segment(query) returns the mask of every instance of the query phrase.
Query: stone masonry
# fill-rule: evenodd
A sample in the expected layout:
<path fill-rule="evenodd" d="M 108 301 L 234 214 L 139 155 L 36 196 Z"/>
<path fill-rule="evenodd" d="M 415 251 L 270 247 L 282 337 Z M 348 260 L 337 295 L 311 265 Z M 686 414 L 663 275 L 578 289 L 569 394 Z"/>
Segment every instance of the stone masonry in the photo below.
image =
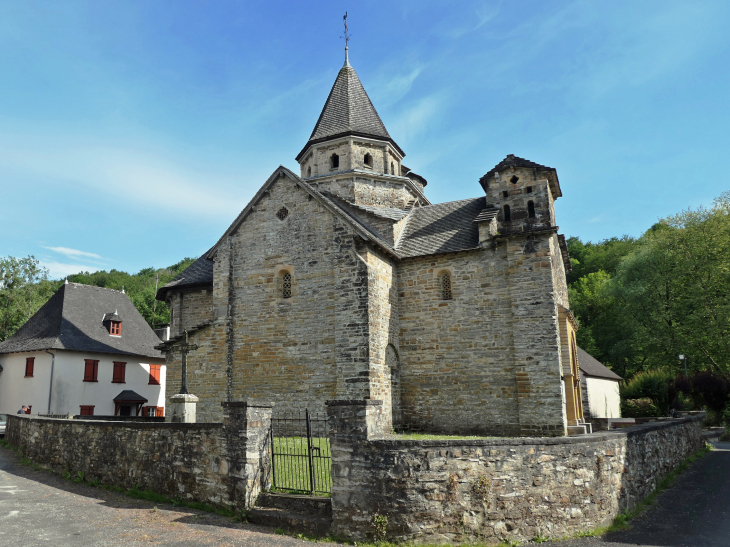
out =
<path fill-rule="evenodd" d="M 647 424 L 621 430 L 579 437 L 463 440 L 408 440 L 383 436 L 382 407 L 379 401 L 332 401 L 328 407 L 332 428 L 332 533 L 356 541 L 373 538 L 372 518 L 376 513 L 387 517 L 387 540 L 423 543 L 453 543 L 476 542 L 495 544 L 505 540 L 524 542 L 536 537 L 559 538 L 610 524 L 618 513 L 632 508 L 655 489 L 658 481 L 677 467 L 682 460 L 704 446 L 701 430 L 702 416 Z"/>
<path fill-rule="evenodd" d="M 188 356 L 188 389 L 199 398 L 198 415 L 202 421 L 220 421 L 219 399 L 262 399 L 276 402 L 277 412 L 324 412 L 326 399 L 373 399 L 383 401 L 384 427 L 464 434 L 561 436 L 583 419 L 574 403 L 578 380 L 571 375 L 573 329 L 565 276 L 570 263 L 563 237 L 558 234 L 554 203 L 562 194 L 555 169 L 510 155 L 480 178 L 482 197 L 432 205 L 424 193 L 427 181 L 402 164 L 405 154 L 388 133 L 349 62 L 340 72 L 311 137 L 298 156 L 300 176 L 281 166 L 272 174 L 211 250 L 157 294 L 172 307 L 172 340 L 160 348 L 167 352 L 186 328 L 200 348 Z M 168 380 L 173 394 L 180 381 L 179 355 L 168 353 Z M 443 276 L 448 277 L 449 295 L 442 294 Z"/>
<path fill-rule="evenodd" d="M 32 461 L 59 472 L 83 473 L 84 479 L 129 488 L 136 486 L 169 496 L 227 506 L 251 507 L 262 488 L 268 487 L 270 460 L 268 446 L 272 405 L 242 402 L 223 403 L 224 415 L 223 423 L 176 423 L 112 422 L 97 420 L 40 418 L 28 415 L 9 415 L 6 438 Z"/>

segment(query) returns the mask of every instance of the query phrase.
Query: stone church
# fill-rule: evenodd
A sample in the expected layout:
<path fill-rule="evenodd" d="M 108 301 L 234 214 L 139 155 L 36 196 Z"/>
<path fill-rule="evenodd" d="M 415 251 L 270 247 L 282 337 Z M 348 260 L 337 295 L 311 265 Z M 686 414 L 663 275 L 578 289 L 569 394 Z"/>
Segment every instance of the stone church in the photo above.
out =
<path fill-rule="evenodd" d="M 186 332 L 199 348 L 188 355 L 188 390 L 199 398 L 198 421 L 221 421 L 221 400 L 256 399 L 275 402 L 275 413 L 298 411 L 323 412 L 328 399 L 370 399 L 382 400 L 384 411 L 393 428 L 457 434 L 504 435 L 563 435 L 582 421 L 582 406 L 574 331 L 578 328 L 570 311 L 565 276 L 570 264 L 564 237 L 558 233 L 553 202 L 562 195 L 556 170 L 510 154 L 484 174 L 475 186 L 478 197 L 433 205 L 426 195 L 427 181 L 403 164 L 405 153 L 387 130 L 347 59 L 336 79 L 310 137 L 297 156 L 299 174 L 279 166 L 212 248 L 156 295 L 171 308 L 171 338 L 161 346 L 168 354 L 168 397 L 176 392 L 181 380 L 180 354 L 168 351 Z"/>

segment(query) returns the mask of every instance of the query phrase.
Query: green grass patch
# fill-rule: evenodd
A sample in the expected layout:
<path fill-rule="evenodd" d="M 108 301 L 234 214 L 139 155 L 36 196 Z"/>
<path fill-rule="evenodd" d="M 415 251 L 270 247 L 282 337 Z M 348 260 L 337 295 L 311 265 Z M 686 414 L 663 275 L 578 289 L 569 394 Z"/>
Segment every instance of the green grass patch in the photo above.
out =
<path fill-rule="evenodd" d="M 309 459 L 310 459 L 310 450 L 306 437 L 274 437 L 274 443 L 273 470 L 274 470 L 272 490 L 290 493 L 307 495 L 312 494 Z M 311 457 L 314 469 L 315 495 L 328 496 L 332 486 L 331 469 L 331 452 L 329 438 L 312 438 Z"/>

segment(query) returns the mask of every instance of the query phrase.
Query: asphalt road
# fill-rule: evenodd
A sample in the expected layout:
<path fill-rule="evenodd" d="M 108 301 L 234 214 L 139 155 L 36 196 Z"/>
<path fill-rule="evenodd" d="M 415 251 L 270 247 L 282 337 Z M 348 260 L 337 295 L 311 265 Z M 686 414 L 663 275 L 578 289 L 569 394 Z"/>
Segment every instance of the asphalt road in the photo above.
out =
<path fill-rule="evenodd" d="M 76 547 L 161 545 L 179 547 L 204 545 L 221 546 L 257 546 L 312 547 L 313 543 L 273 534 L 270 529 L 252 525 L 233 523 L 228 519 L 200 511 L 162 506 L 65 480 L 55 475 L 20 465 L 16 453 L 0 447 L 0 547 L 72 546 Z M 631 529 L 598 538 L 587 538 L 550 543 L 557 547 L 730 547 L 730 443 L 720 443 L 716 450 L 697 462 L 681 476 L 674 486 L 660 495 L 655 506 L 633 521 Z"/>
<path fill-rule="evenodd" d="M 630 522 L 631 529 L 600 537 L 551 543 L 557 547 L 705 547 L 730 547 L 730 443 L 715 443 L 715 450 L 696 462 L 690 469 L 680 476 L 674 486 L 660 494 L 655 505 L 649 510 Z"/>
<path fill-rule="evenodd" d="M 208 546 L 232 547 L 251 546 L 312 547 L 313 543 L 271 533 L 271 529 L 245 524 L 234 523 L 229 519 L 201 511 L 162 505 L 156 508 L 154 503 L 129 498 L 119 494 L 81 484 L 77 484 L 45 471 L 36 471 L 29 467 L 20 465 L 14 452 L 0 447 L 0 547 L 59 547 L 146 546 L 161 545 L 177 547 Z"/>

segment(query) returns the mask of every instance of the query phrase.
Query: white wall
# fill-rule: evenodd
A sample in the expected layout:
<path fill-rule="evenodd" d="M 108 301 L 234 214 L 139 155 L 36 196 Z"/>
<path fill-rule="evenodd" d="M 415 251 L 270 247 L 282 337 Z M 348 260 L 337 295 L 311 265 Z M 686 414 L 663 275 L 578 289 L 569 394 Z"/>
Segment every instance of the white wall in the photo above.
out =
<path fill-rule="evenodd" d="M 598 418 L 620 418 L 620 405 L 619 382 L 613 380 L 598 378 L 584 376 L 586 383 L 589 408 L 591 417 Z"/>
<path fill-rule="evenodd" d="M 113 398 L 124 390 L 132 390 L 149 400 L 144 406 L 165 406 L 165 393 L 166 367 L 163 360 L 153 360 L 125 355 L 85 353 L 60 350 L 51 350 L 56 354 L 51 403 L 51 414 L 80 414 L 80 405 L 95 405 L 94 415 L 113 415 L 115 408 Z M 24 405 L 32 405 L 32 414 L 48 413 L 51 360 L 51 356 L 42 351 L 0 355 L 0 363 L 4 370 L 0 374 L 0 413 L 14 414 Z M 84 382 L 84 359 L 99 360 L 97 382 Z M 125 383 L 112 383 L 113 361 L 126 362 Z M 160 385 L 149 385 L 149 365 L 151 360 L 153 364 L 161 364 Z M 25 379 L 26 357 L 35 357 L 34 377 Z"/>

